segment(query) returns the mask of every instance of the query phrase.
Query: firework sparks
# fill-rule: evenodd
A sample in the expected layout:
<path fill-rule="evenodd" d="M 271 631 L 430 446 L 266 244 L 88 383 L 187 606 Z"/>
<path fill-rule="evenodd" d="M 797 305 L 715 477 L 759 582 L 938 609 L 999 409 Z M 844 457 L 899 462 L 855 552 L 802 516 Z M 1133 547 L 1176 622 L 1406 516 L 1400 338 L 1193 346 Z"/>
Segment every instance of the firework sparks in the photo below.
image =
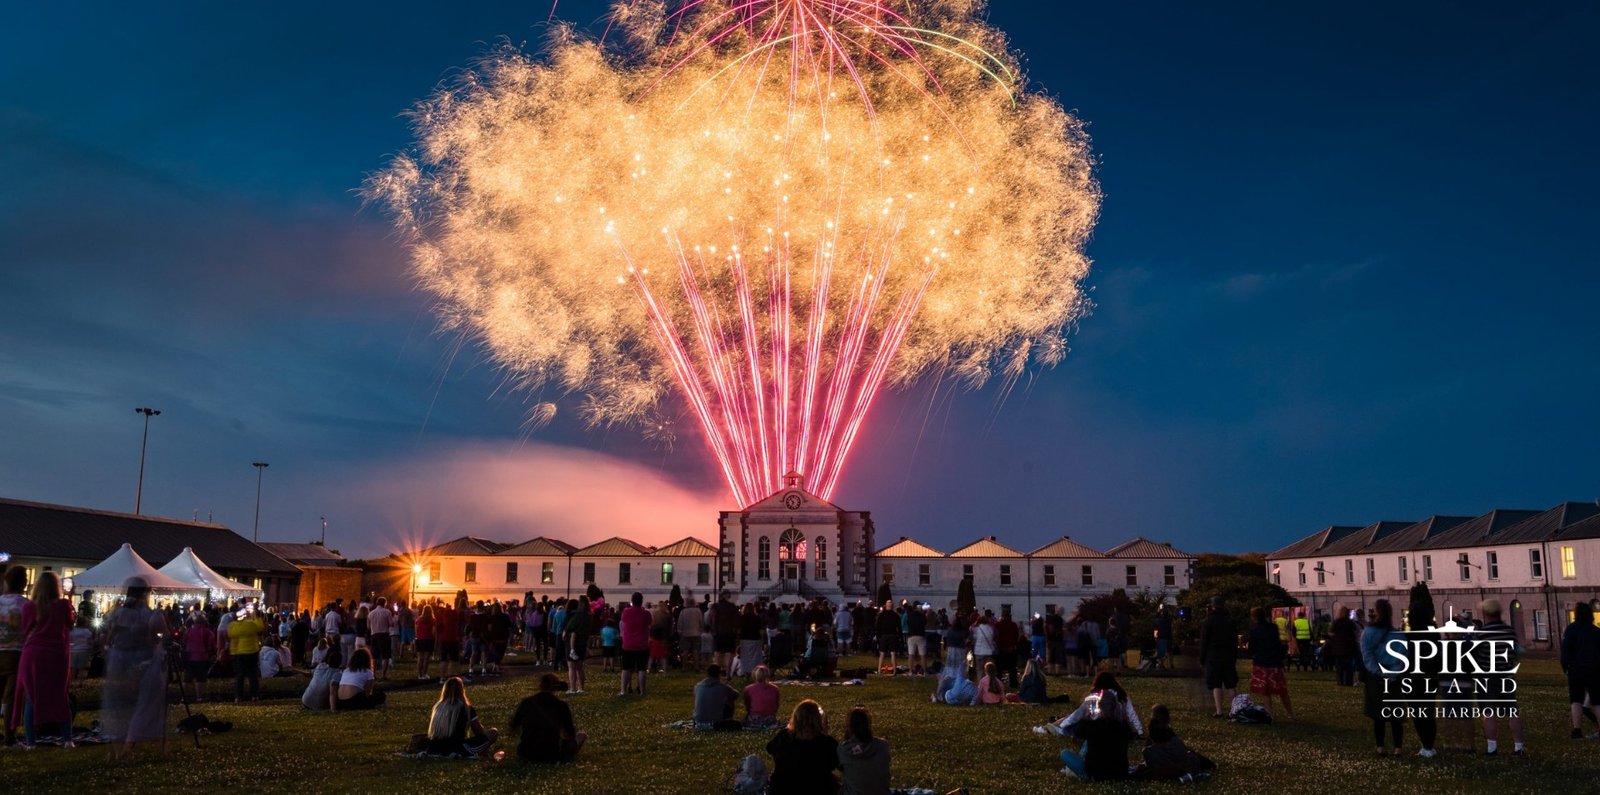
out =
<path fill-rule="evenodd" d="M 536 393 L 581 394 L 583 418 L 594 426 L 630 425 L 654 436 L 673 426 L 664 407 L 676 389 L 697 421 L 736 499 L 746 505 L 778 489 L 785 471 L 801 471 L 819 496 L 831 496 L 879 389 L 933 374 L 975 386 L 1059 361 L 1066 351 L 1063 332 L 1084 306 L 1079 285 L 1089 266 L 1082 250 L 1100 203 L 1082 125 L 1051 100 L 1026 91 L 999 33 L 977 22 L 970 1 L 892 3 L 881 0 L 692 0 L 673 7 L 638 0 L 618 4 L 607 29 L 626 33 L 625 54 L 562 32 L 539 58 L 504 49 L 416 110 L 419 146 L 372 179 L 367 193 L 390 207 L 412 242 L 415 275 L 437 302 L 444 328 L 477 337 L 514 382 Z M 540 397 L 534 422 L 554 417 L 555 403 Z"/>

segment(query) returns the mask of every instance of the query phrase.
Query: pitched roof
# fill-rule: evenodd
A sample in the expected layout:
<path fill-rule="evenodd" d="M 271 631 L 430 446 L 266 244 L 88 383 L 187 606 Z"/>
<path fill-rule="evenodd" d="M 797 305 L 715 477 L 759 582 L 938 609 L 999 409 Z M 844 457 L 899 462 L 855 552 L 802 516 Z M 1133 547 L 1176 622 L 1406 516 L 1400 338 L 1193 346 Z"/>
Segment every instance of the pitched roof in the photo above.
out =
<path fill-rule="evenodd" d="M 1556 534 L 1555 539 L 1561 541 L 1600 538 L 1600 514 L 1574 523 Z"/>
<path fill-rule="evenodd" d="M 1023 553 L 999 543 L 993 535 L 975 541 L 950 553 L 947 557 L 998 558 L 1023 557 Z"/>
<path fill-rule="evenodd" d="M 692 537 L 687 537 L 679 541 L 666 545 L 655 550 L 653 555 L 660 557 L 713 557 L 717 555 L 717 549 L 712 545 Z"/>
<path fill-rule="evenodd" d="M 578 556 L 599 557 L 628 557 L 647 556 L 652 553 L 652 549 L 630 540 L 619 537 L 613 537 L 577 550 L 573 554 Z"/>
<path fill-rule="evenodd" d="M 1518 543 L 1537 542 L 1551 539 L 1566 529 L 1585 520 L 1600 514 L 1600 504 L 1578 502 L 1565 502 L 1502 530 L 1494 538 L 1495 543 Z"/>
<path fill-rule="evenodd" d="M 1108 550 L 1105 556 L 1113 558 L 1180 558 L 1187 559 L 1193 556 L 1175 549 L 1168 543 L 1158 543 L 1139 537 Z"/>
<path fill-rule="evenodd" d="M 0 547 L 15 556 L 50 557 L 98 562 L 117 552 L 124 543 L 130 543 L 140 556 L 157 566 L 166 564 L 189 546 L 213 568 L 289 574 L 299 573 L 294 565 L 222 525 L 0 498 Z"/>
<path fill-rule="evenodd" d="M 472 536 L 463 537 L 442 543 L 424 550 L 421 554 L 432 556 L 454 556 L 493 555 L 507 548 L 512 545 Z"/>
<path fill-rule="evenodd" d="M 1474 517 L 1435 515 L 1394 533 L 1370 545 L 1363 552 L 1371 553 L 1408 551 L 1418 549 L 1429 539 L 1436 537 L 1463 523 L 1471 521 Z"/>
<path fill-rule="evenodd" d="M 1329 526 L 1295 542 L 1268 555 L 1268 559 L 1303 557 L 1310 555 L 1339 539 L 1363 529 L 1356 526 Z"/>
<path fill-rule="evenodd" d="M 1414 521 L 1381 521 L 1341 537 L 1326 546 L 1318 552 L 1323 555 L 1333 555 L 1354 554 L 1379 541 L 1414 524 Z"/>
<path fill-rule="evenodd" d="M 1048 543 L 1030 553 L 1029 557 L 1080 558 L 1102 558 L 1106 557 L 1105 553 L 1097 551 L 1079 543 L 1071 540 L 1069 536 L 1064 536 L 1059 539 Z"/>
<path fill-rule="evenodd" d="M 943 557 L 945 554 L 908 537 L 901 537 L 900 540 L 874 553 L 876 557 L 902 558 L 907 557 Z"/>
<path fill-rule="evenodd" d="M 513 546 L 508 546 L 495 554 L 501 555 L 532 556 L 566 556 L 577 550 L 575 546 L 559 540 L 541 536 Z"/>
<path fill-rule="evenodd" d="M 1493 543 L 1493 537 L 1500 530 L 1537 515 L 1539 511 L 1496 509 L 1445 531 L 1431 535 L 1420 544 L 1421 549 L 1434 549 L 1473 546 L 1486 543 Z"/>
<path fill-rule="evenodd" d="M 345 562 L 345 558 L 320 544 L 312 543 L 296 543 L 262 542 L 257 544 L 281 558 L 297 565 L 310 566 L 338 566 Z"/>

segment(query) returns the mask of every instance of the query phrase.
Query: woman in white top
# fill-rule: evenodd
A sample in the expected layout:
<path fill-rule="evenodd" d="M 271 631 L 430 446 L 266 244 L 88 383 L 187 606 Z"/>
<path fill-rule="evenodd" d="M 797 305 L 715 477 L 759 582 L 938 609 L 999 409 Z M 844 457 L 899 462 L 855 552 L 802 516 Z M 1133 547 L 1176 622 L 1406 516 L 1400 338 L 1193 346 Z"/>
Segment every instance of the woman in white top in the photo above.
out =
<path fill-rule="evenodd" d="M 986 662 L 990 661 L 995 654 L 995 637 L 994 618 L 991 610 L 985 610 L 972 630 L 974 663 L 976 671 L 982 671 Z"/>
<path fill-rule="evenodd" d="M 366 648 L 359 648 L 352 653 L 348 666 L 340 677 L 337 688 L 330 688 L 330 706 L 334 711 L 353 709 L 370 709 L 384 704 L 387 695 L 383 692 L 375 690 L 371 654 Z"/>

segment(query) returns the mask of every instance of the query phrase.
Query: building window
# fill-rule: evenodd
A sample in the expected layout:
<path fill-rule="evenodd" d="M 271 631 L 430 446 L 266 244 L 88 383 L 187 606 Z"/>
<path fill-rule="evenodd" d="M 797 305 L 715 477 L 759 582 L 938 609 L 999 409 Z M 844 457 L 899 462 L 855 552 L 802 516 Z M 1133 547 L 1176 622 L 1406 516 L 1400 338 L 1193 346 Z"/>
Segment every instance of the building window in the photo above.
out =
<path fill-rule="evenodd" d="M 583 564 L 583 582 L 587 584 L 596 582 L 596 564 L 593 562 L 587 562 Z M 553 581 L 553 564 L 545 564 L 552 567 L 546 571 L 550 571 L 550 575 Z"/>
<path fill-rule="evenodd" d="M 1548 613 L 1542 609 L 1535 609 L 1533 612 L 1533 626 L 1534 640 L 1541 641 L 1549 641 Z"/>
<path fill-rule="evenodd" d="M 673 564 L 669 562 L 661 564 L 661 585 L 669 585 L 673 584 Z"/>
<path fill-rule="evenodd" d="M 1542 557 L 1542 551 L 1539 549 L 1529 549 L 1530 576 L 1534 579 L 1543 579 L 1544 575 Z"/>
<path fill-rule="evenodd" d="M 428 566 L 428 582 L 436 583 L 440 582 L 442 578 L 441 573 L 441 563 L 437 562 L 430 562 Z"/>
<path fill-rule="evenodd" d="M 1460 579 L 1466 581 L 1471 579 L 1471 569 L 1470 559 L 1468 553 L 1463 552 L 1458 555 L 1458 564 Z"/>
<path fill-rule="evenodd" d="M 1008 603 L 1002 603 L 1000 607 L 1001 607 L 1001 614 L 1004 616 L 1010 616 L 1012 612 L 1012 604 Z"/>
<path fill-rule="evenodd" d="M 963 578 L 974 578 L 974 568 L 973 564 L 963 564 Z"/>
<path fill-rule="evenodd" d="M 1008 586 L 1012 585 L 1012 581 L 1011 566 L 1008 564 L 1002 564 L 1000 567 L 1000 584 L 1003 586 Z"/>
<path fill-rule="evenodd" d="M 1319 561 L 1315 568 L 1317 575 L 1317 581 L 1319 586 L 1325 585 L 1327 572 L 1325 563 Z"/>
<path fill-rule="evenodd" d="M 706 586 L 710 585 L 711 571 L 711 565 L 708 563 L 697 564 L 697 585 L 702 586 Z"/>
<path fill-rule="evenodd" d="M 1271 577 L 1273 584 L 1281 586 L 1281 564 L 1273 564 L 1271 571 Z"/>
<path fill-rule="evenodd" d="M 1345 564 L 1347 585 L 1356 583 L 1353 563 L 1353 559 L 1346 559 Z"/>
<path fill-rule="evenodd" d="M 1131 586 L 1137 586 L 1137 571 L 1136 566 L 1128 565 L 1126 568 L 1126 585 Z"/>
<path fill-rule="evenodd" d="M 619 563 L 618 578 L 619 584 L 631 584 L 631 563 L 627 562 Z"/>
<path fill-rule="evenodd" d="M 1043 581 L 1045 586 L 1056 586 L 1055 571 L 1055 565 L 1045 565 L 1043 568 Z"/>
<path fill-rule="evenodd" d="M 824 537 L 818 536 L 815 540 L 815 579 L 821 581 L 826 580 L 826 542 Z"/>
<path fill-rule="evenodd" d="M 540 583 L 548 585 L 553 584 L 554 578 L 554 563 L 549 561 L 541 562 Z"/>
<path fill-rule="evenodd" d="M 919 586 L 931 586 L 931 564 L 918 564 L 918 570 Z"/>
<path fill-rule="evenodd" d="M 1366 558 L 1366 576 L 1368 584 L 1375 584 L 1376 580 L 1375 566 L 1375 562 L 1373 558 Z"/>
<path fill-rule="evenodd" d="M 1488 551 L 1487 555 L 1486 565 L 1488 580 L 1499 580 L 1498 555 L 1497 551 Z"/>
<path fill-rule="evenodd" d="M 1422 555 L 1422 581 L 1433 581 L 1433 574 L 1431 560 L 1431 555 Z"/>
<path fill-rule="evenodd" d="M 1177 580 L 1174 565 L 1166 565 L 1164 568 L 1164 586 L 1177 586 Z"/>
<path fill-rule="evenodd" d="M 734 578 L 734 545 L 732 541 L 726 541 L 723 543 L 721 556 L 719 561 L 720 575 L 723 582 L 732 582 Z"/>
<path fill-rule="evenodd" d="M 464 582 L 469 583 L 476 583 L 476 573 L 477 571 L 476 562 L 466 562 L 465 565 Z"/>
<path fill-rule="evenodd" d="M 518 582 L 518 564 L 515 562 L 507 562 L 505 565 L 505 582 L 509 584 L 514 584 Z"/>
<path fill-rule="evenodd" d="M 1561 560 L 1561 575 L 1563 579 L 1576 579 L 1575 547 L 1563 545 L 1560 550 Z"/>
<path fill-rule="evenodd" d="M 893 564 L 889 563 L 883 563 L 881 570 L 881 582 L 886 583 L 893 583 L 894 579 Z"/>
<path fill-rule="evenodd" d="M 761 580 L 766 580 L 771 578 L 770 568 L 771 548 L 771 542 L 769 538 L 763 537 L 758 540 L 757 573 L 757 578 Z"/>
<path fill-rule="evenodd" d="M 1400 556 L 1398 559 L 1398 573 L 1400 582 L 1407 582 L 1409 578 L 1409 573 L 1408 560 L 1406 556 Z"/>
<path fill-rule="evenodd" d="M 1297 565 L 1298 579 L 1299 586 L 1307 586 L 1307 577 L 1305 571 L 1306 564 L 1300 561 Z"/>
<path fill-rule="evenodd" d="M 781 560 L 803 560 L 807 557 L 806 543 L 804 538 L 797 528 L 788 528 L 781 536 L 779 542 L 779 555 Z"/>
<path fill-rule="evenodd" d="M 1094 586 L 1094 581 L 1092 566 L 1088 565 L 1083 565 L 1081 568 L 1081 582 L 1083 586 Z"/>

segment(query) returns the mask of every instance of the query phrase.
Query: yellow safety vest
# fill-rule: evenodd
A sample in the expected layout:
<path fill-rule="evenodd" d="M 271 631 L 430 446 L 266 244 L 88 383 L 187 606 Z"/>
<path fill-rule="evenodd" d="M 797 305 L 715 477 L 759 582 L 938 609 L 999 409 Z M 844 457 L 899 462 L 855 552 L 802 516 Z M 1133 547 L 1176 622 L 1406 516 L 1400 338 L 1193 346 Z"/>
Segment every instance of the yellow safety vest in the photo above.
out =
<path fill-rule="evenodd" d="M 1277 616 L 1274 620 L 1278 629 L 1280 641 L 1287 643 L 1290 639 L 1290 635 L 1287 626 L 1287 619 L 1282 616 Z"/>
<path fill-rule="evenodd" d="M 1294 624 L 1295 632 L 1295 636 L 1297 640 L 1310 640 L 1311 636 L 1311 622 L 1305 617 L 1295 618 Z"/>

